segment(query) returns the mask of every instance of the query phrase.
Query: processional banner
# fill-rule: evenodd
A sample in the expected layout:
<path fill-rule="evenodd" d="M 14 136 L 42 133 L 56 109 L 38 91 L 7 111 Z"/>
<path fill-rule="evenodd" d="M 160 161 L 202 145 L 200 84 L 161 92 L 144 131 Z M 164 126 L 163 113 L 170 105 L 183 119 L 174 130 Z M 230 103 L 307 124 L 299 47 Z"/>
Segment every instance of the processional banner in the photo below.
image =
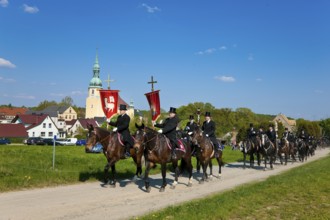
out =
<path fill-rule="evenodd" d="M 152 117 L 152 121 L 156 121 L 157 119 L 160 115 L 160 102 L 159 91 L 161 90 L 156 90 L 158 91 L 153 91 L 145 94 L 147 98 L 149 104 Z"/>
<path fill-rule="evenodd" d="M 100 90 L 100 95 L 102 106 L 103 111 L 106 117 L 107 118 L 109 119 L 110 118 L 116 114 L 118 110 L 118 96 L 119 90 Z"/>

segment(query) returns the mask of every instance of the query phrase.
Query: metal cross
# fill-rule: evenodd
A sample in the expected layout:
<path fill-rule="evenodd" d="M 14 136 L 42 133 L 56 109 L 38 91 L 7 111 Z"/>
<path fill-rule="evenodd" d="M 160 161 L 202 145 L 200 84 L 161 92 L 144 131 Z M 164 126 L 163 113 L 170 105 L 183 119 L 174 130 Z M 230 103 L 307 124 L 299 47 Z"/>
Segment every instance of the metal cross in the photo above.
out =
<path fill-rule="evenodd" d="M 108 79 L 104 81 L 107 82 L 108 86 L 108 90 L 110 90 L 110 83 L 115 81 L 116 80 L 111 80 L 110 78 L 110 74 L 108 74 Z"/>
<path fill-rule="evenodd" d="M 153 80 L 153 76 L 151 76 L 151 81 L 147 83 L 152 85 L 151 91 L 154 91 L 154 84 L 158 82 Z"/>

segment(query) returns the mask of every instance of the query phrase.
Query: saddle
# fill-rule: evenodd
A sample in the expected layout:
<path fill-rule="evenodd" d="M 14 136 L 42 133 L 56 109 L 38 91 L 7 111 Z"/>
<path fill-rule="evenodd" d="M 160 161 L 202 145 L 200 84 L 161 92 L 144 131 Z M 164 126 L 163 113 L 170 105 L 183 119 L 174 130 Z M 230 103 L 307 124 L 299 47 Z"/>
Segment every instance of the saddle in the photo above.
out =
<path fill-rule="evenodd" d="M 176 147 L 176 150 L 180 150 L 181 151 L 186 152 L 185 146 L 184 145 L 181 139 L 177 139 L 176 141 L 177 141 L 176 143 L 178 147 L 177 149 Z M 169 149 L 172 149 L 173 147 L 170 142 L 170 141 L 166 136 L 165 141 L 166 139 L 166 143 Z"/>

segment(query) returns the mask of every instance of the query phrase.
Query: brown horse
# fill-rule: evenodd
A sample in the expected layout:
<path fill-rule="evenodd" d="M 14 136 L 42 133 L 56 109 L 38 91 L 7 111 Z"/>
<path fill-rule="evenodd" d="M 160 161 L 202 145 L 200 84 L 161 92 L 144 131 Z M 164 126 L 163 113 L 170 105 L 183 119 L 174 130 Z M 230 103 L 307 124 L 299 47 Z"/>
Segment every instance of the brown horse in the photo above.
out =
<path fill-rule="evenodd" d="M 257 136 L 253 139 L 249 139 L 249 138 L 241 142 L 240 149 L 242 151 L 243 155 L 243 169 L 247 168 L 246 167 L 246 156 L 249 155 L 250 157 L 250 167 L 253 167 L 254 165 L 254 154 L 256 154 L 257 158 L 257 162 L 260 167 L 261 161 L 260 156 L 261 142 L 261 138 L 258 136 Z"/>
<path fill-rule="evenodd" d="M 178 166 L 178 160 L 183 159 L 185 162 L 189 175 L 188 187 L 192 187 L 192 174 L 191 153 L 191 149 L 184 139 L 180 139 L 181 141 L 181 147 L 176 150 L 177 159 L 173 160 L 171 157 L 171 148 L 169 140 L 165 136 L 150 128 L 144 127 L 142 132 L 137 133 L 135 137 L 135 142 L 134 146 L 139 153 L 143 150 L 146 162 L 145 177 L 144 175 L 146 191 L 149 192 L 151 191 L 149 180 L 149 172 L 152 167 L 157 163 L 161 165 L 161 170 L 163 182 L 159 192 L 164 192 L 167 184 L 166 179 L 166 164 L 171 162 L 175 172 L 175 180 L 171 187 L 173 190 L 178 183 L 178 177 L 180 173 L 180 170 Z"/>
<path fill-rule="evenodd" d="M 107 160 L 107 164 L 104 168 L 104 185 L 108 184 L 112 187 L 116 187 L 116 174 L 115 163 L 121 159 L 125 159 L 124 155 L 125 149 L 120 138 L 120 134 L 116 132 L 109 132 L 108 130 L 98 127 L 93 127 L 92 125 L 88 125 L 88 136 L 86 146 L 86 150 L 90 150 L 95 144 L 99 142 L 103 147 L 103 152 Z M 137 167 L 136 173 L 132 181 L 136 181 L 137 177 L 141 175 L 142 171 L 142 165 L 141 161 L 143 153 L 142 152 L 138 152 L 133 148 L 131 148 L 130 152 L 135 163 L 136 163 Z M 109 181 L 108 173 L 110 166 L 112 175 Z"/>
<path fill-rule="evenodd" d="M 210 139 L 204 135 L 203 136 L 203 132 L 200 127 L 196 127 L 196 128 L 193 135 L 192 140 L 193 143 L 198 146 L 196 158 L 202 166 L 203 171 L 203 175 L 201 180 L 200 183 L 204 183 L 203 182 L 208 180 L 207 169 L 208 166 L 210 166 L 210 177 L 214 176 L 213 175 L 212 170 L 212 158 L 216 158 L 219 167 L 218 174 L 214 177 L 220 178 L 221 176 L 222 155 L 222 151 L 220 149 L 218 153 L 220 157 L 215 157 L 214 151 L 214 147 Z"/>
<path fill-rule="evenodd" d="M 276 156 L 276 147 L 270 140 L 266 134 L 261 134 L 261 154 L 263 155 L 264 159 L 264 166 L 265 164 L 264 170 L 268 169 L 267 168 L 267 160 L 269 160 L 271 170 L 272 168 L 273 170 L 273 163 L 275 162 Z"/>
<path fill-rule="evenodd" d="M 283 164 L 283 155 L 284 157 L 284 162 L 286 166 L 287 164 L 287 162 L 290 155 L 290 148 L 289 141 L 284 138 L 281 138 L 280 144 L 278 150 L 278 154 L 280 161 L 281 164 Z"/>

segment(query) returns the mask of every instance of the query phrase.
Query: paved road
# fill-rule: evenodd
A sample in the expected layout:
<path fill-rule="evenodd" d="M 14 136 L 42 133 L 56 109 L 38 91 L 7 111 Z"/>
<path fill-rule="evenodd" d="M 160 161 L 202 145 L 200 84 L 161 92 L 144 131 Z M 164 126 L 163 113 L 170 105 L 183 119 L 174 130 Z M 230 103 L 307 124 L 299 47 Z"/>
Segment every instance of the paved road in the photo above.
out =
<path fill-rule="evenodd" d="M 163 208 L 169 205 L 175 204 L 194 199 L 225 190 L 253 181 L 261 181 L 272 175 L 278 174 L 284 171 L 301 165 L 306 163 L 295 162 L 297 163 L 290 163 L 286 166 L 276 164 L 273 170 L 253 169 L 242 169 L 242 164 L 229 164 L 223 167 L 221 180 L 214 178 L 212 181 L 201 184 L 197 183 L 201 175 L 194 173 L 193 187 L 187 187 L 188 177 L 180 177 L 178 186 L 173 190 L 168 186 L 164 192 L 160 194 L 161 177 L 157 175 L 152 176 L 152 189 L 150 193 L 144 192 L 144 184 L 142 180 L 138 180 L 136 183 L 130 184 L 128 180 L 120 181 L 116 188 L 105 188 L 101 186 L 99 182 L 72 185 L 5 193 L 0 193 L 0 219 L 8 220 L 31 219 L 58 219 L 67 220 L 77 219 L 81 220 L 100 219 L 127 219 L 136 216 L 142 215 L 151 211 Z M 308 162 L 316 160 L 322 157 L 329 156 L 330 148 L 315 151 L 316 155 L 308 160 Z M 173 176 L 168 173 L 168 182 L 173 183 Z"/>

